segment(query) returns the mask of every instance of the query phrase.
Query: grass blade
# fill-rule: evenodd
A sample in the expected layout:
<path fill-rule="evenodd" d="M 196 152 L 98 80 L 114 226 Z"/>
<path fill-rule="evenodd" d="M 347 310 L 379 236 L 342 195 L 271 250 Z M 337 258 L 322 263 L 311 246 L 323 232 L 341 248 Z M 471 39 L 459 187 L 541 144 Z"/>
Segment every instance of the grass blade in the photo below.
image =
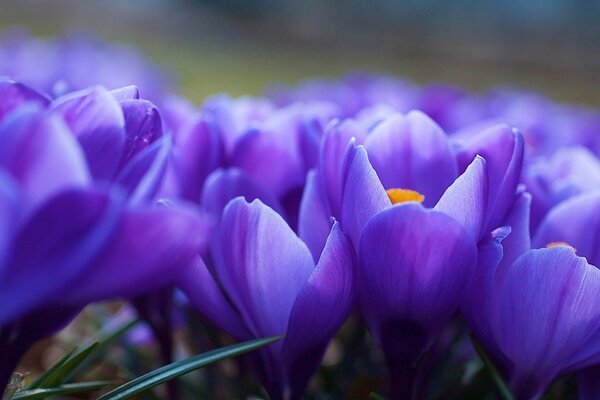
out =
<path fill-rule="evenodd" d="M 472 333 L 470 336 L 475 349 L 476 350 L 484 365 L 484 367 L 487 371 L 490 377 L 496 386 L 498 390 L 502 397 L 506 400 L 515 400 L 514 396 L 498 371 L 478 340 L 477 340 Z"/>
<path fill-rule="evenodd" d="M 233 357 L 256 349 L 270 344 L 281 339 L 283 337 L 274 337 L 270 338 L 253 340 L 246 342 L 225 347 L 194 356 L 190 358 L 172 363 L 162 367 L 136 378 L 100 397 L 98 400 L 119 400 L 128 399 L 144 391 L 154 387 L 172 379 L 221 360 Z"/>
<path fill-rule="evenodd" d="M 76 368 L 96 349 L 99 343 L 95 342 L 79 351 L 73 354 L 65 360 L 56 368 L 52 368 L 44 374 L 43 379 L 38 379 L 35 386 L 31 386 L 27 389 L 44 388 L 51 388 L 59 385 L 64 382 L 70 373 Z"/>
<path fill-rule="evenodd" d="M 12 400 L 31 400 L 44 399 L 53 396 L 97 390 L 109 385 L 115 384 L 114 382 L 108 381 L 94 381 L 90 382 L 66 384 L 51 388 L 43 388 L 29 389 L 18 392 L 12 397 Z"/>

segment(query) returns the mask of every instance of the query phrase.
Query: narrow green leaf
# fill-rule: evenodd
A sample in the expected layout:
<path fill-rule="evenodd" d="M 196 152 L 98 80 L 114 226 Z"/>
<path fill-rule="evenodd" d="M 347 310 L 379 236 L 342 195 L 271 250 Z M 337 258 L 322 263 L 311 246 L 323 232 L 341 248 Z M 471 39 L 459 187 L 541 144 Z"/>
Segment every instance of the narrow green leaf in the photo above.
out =
<path fill-rule="evenodd" d="M 18 392 L 12 397 L 12 400 L 31 400 L 44 399 L 53 396 L 97 390 L 109 385 L 113 384 L 116 382 L 106 381 L 93 381 L 89 382 L 66 384 L 51 388 L 45 388 L 29 389 Z"/>
<path fill-rule="evenodd" d="M 76 352 L 77 348 L 75 347 L 61 359 L 53 365 L 45 372 L 30 384 L 27 387 L 27 389 L 35 389 L 40 387 L 41 383 L 47 379 L 47 378 L 55 373 L 55 371 L 59 370 L 64 363 Z"/>
<path fill-rule="evenodd" d="M 505 382 L 500 374 L 494 365 L 492 361 L 485 351 L 480 343 L 472 333 L 470 336 L 475 349 L 477 352 L 483 363 L 485 368 L 493 381 L 502 397 L 506 400 L 515 400 L 515 399 L 508 386 Z"/>
<path fill-rule="evenodd" d="M 187 359 L 169 364 L 136 378 L 100 397 L 98 400 L 119 400 L 128 399 L 144 391 L 192 371 L 225 359 L 233 357 L 256 349 L 270 344 L 281 339 L 283 337 L 272 337 L 272 338 L 253 340 L 246 342 L 225 347 L 194 356 Z"/>
<path fill-rule="evenodd" d="M 96 349 L 99 343 L 95 342 L 80 351 L 78 351 L 66 360 L 57 368 L 50 373 L 45 374 L 44 379 L 40 380 L 36 387 L 30 387 L 31 389 L 38 388 L 51 388 L 59 385 L 64 382 L 69 374 L 78 366 Z"/>
<path fill-rule="evenodd" d="M 370 392 L 368 396 L 368 400 L 386 400 L 382 396 L 374 392 Z"/>
<path fill-rule="evenodd" d="M 71 381 L 86 370 L 105 353 L 106 349 L 110 346 L 138 323 L 139 319 L 133 319 L 114 330 L 96 339 L 98 344 L 93 352 L 89 354 L 87 358 L 81 362 L 78 366 L 67 375 L 65 382 Z"/>

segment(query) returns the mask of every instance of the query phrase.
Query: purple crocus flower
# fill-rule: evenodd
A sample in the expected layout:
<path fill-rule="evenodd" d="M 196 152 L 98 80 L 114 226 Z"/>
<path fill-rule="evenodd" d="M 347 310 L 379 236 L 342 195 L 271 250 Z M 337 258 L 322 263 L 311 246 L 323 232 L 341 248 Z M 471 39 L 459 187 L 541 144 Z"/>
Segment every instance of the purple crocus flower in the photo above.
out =
<path fill-rule="evenodd" d="M 319 364 L 327 343 L 347 317 L 354 301 L 353 278 L 353 256 L 350 243 L 337 223 L 333 225 L 323 252 L 315 264 L 307 247 L 296 235 L 280 215 L 258 200 L 248 203 L 243 198 L 235 198 L 225 208 L 211 254 L 210 269 L 199 258 L 196 270 L 191 270 L 181 283 L 181 287 L 198 310 L 222 328 L 241 340 L 284 334 L 284 340 L 261 350 L 254 362 L 264 385 L 272 399 L 300 399 L 308 380 Z"/>
<path fill-rule="evenodd" d="M 600 187 L 600 160 L 587 148 L 578 146 L 560 149 L 549 157 L 540 156 L 529 161 L 524 175 L 524 180 L 528 190 L 533 194 L 532 213 L 532 230 L 534 233 L 545 216 L 553 207 L 570 198 L 585 192 L 596 190 Z"/>
<path fill-rule="evenodd" d="M 531 250 L 525 253 L 508 266 L 497 271 L 491 291 L 489 318 L 493 336 L 499 352 L 505 357 L 510 385 L 516 399 L 539 399 L 547 386 L 558 376 L 596 364 L 600 361 L 598 334 L 600 327 L 600 309 L 596 306 L 600 300 L 600 270 L 579 256 L 569 246 L 557 246 L 547 249 Z"/>
<path fill-rule="evenodd" d="M 155 165 L 160 156 L 149 151 L 155 145 L 144 140 L 155 130 L 154 108 L 140 100 L 123 100 L 120 104 L 114 96 L 124 96 L 133 91 L 125 89 L 113 95 L 100 88 L 58 99 L 52 104 L 26 86 L 15 82 L 1 81 L 0 89 L 3 94 L 0 121 L 0 209 L 0 300 L 4 305 L 0 312 L 0 347 L 3 357 L 0 367 L 0 384 L 2 388 L 23 352 L 35 341 L 60 329 L 88 303 L 104 299 L 138 296 L 173 283 L 182 269 L 204 247 L 206 240 L 206 220 L 187 207 L 157 207 L 149 201 L 161 175 Z M 97 157 L 100 151 L 96 146 L 104 148 L 108 157 Z"/>
<path fill-rule="evenodd" d="M 96 85 L 102 85 L 110 89 L 116 89 L 134 83 L 140 88 L 147 98 L 158 101 L 169 91 L 172 85 L 172 78 L 159 68 L 152 64 L 133 48 L 118 44 L 110 44 L 88 34 L 68 33 L 51 40 L 36 38 L 22 31 L 9 31 L 0 38 L 0 75 L 24 82 L 55 97 Z"/>

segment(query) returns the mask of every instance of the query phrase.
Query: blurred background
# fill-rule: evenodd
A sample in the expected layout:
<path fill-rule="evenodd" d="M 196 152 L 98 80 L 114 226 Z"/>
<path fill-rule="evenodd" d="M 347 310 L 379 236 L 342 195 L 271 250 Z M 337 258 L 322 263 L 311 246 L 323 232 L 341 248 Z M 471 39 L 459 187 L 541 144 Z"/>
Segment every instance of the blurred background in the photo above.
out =
<path fill-rule="evenodd" d="M 504 84 L 542 91 L 557 99 L 595 105 L 600 103 L 600 2 L 593 0 L 546 0 L 487 2 L 472 0 L 370 0 L 255 0 L 0 0 L 0 30 L 19 27 L 37 35 L 47 36 L 71 30 L 86 30 L 111 41 L 125 42 L 140 47 L 147 56 L 175 74 L 181 92 L 197 103 L 210 93 L 225 92 L 235 95 L 260 94 L 273 82 L 292 84 L 310 77 L 336 77 L 350 70 L 390 73 L 403 76 L 419 83 L 445 81 L 476 90 Z"/>

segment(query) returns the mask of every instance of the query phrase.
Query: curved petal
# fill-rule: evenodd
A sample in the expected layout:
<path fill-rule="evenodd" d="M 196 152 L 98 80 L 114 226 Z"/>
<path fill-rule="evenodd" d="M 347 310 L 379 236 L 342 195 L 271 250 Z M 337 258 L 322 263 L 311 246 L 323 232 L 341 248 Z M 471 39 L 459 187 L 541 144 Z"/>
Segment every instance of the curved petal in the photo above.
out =
<path fill-rule="evenodd" d="M 185 270 L 178 281 L 178 285 L 185 294 L 195 309 L 212 321 L 220 327 L 240 340 L 249 340 L 252 336 L 244 324 L 236 310 L 232 307 L 206 266 L 203 260 L 198 256 L 192 266 Z"/>
<path fill-rule="evenodd" d="M 0 164 L 7 168 L 13 177 L 17 181 L 29 207 L 33 208 L 51 196 L 63 190 L 87 185 L 90 179 L 84 157 L 77 143 L 63 122 L 58 118 L 39 111 L 27 110 L 12 118 L 0 127 L 0 138 L 2 145 L 0 152 Z"/>
<path fill-rule="evenodd" d="M 510 226 L 511 230 L 509 235 L 502 242 L 504 255 L 500 264 L 502 268 L 511 264 L 520 256 L 532 248 L 529 227 L 530 229 L 530 212 L 532 195 L 521 190 L 518 194 L 506 218 L 502 223 L 503 226 Z"/>
<path fill-rule="evenodd" d="M 375 171 L 372 167 L 369 161 L 366 150 L 363 146 L 351 146 L 347 152 L 344 166 L 341 220 L 344 231 L 349 235 L 356 249 L 358 249 L 359 240 L 363 228 L 369 219 L 380 211 L 387 207 L 391 206 L 391 202 L 384 189 Z"/>
<path fill-rule="evenodd" d="M 382 211 L 370 220 L 365 227 L 360 240 L 358 277 L 361 306 L 375 336 L 380 337 L 384 326 L 391 321 L 406 321 L 414 323 L 429 332 L 440 327 L 458 307 L 463 289 L 474 268 L 477 254 L 475 244 L 466 231 L 452 218 L 444 214 L 426 209 L 416 203 L 403 203 Z"/>
<path fill-rule="evenodd" d="M 225 207 L 229 201 L 239 196 L 243 197 L 248 201 L 259 199 L 283 216 L 283 210 L 278 199 L 254 181 L 243 171 L 237 168 L 230 168 L 228 169 L 219 169 L 213 172 L 208 178 L 204 187 L 201 198 L 201 204 L 205 210 L 219 220 Z"/>
<path fill-rule="evenodd" d="M 258 200 L 249 204 L 242 198 L 236 198 L 229 203 L 224 211 L 213 253 L 215 264 L 215 273 L 225 291 L 255 337 L 264 337 L 284 334 L 287 329 L 289 316 L 296 299 L 315 267 L 309 250 L 287 225 L 281 216 Z"/>
<path fill-rule="evenodd" d="M 452 183 L 444 193 L 434 208 L 435 211 L 439 211 L 451 216 L 462 225 L 471 235 L 476 242 L 484 235 L 485 220 L 488 202 L 488 193 L 489 183 L 485 160 L 481 157 L 477 156 L 460 176 Z"/>
<path fill-rule="evenodd" d="M 294 136 L 282 134 L 282 132 L 273 132 L 265 130 L 251 129 L 238 140 L 233 153 L 231 164 L 243 170 L 259 184 L 279 197 L 291 189 L 301 184 L 304 180 L 304 169 L 297 138 Z"/>
<path fill-rule="evenodd" d="M 291 311 L 287 332 L 283 343 L 282 354 L 286 367 L 286 373 L 289 383 L 292 397 L 301 395 L 309 378 L 315 371 L 319 364 L 327 343 L 346 319 L 354 303 L 353 277 L 354 253 L 350 242 L 341 229 L 337 222 L 332 228 L 321 257 L 317 265 L 299 294 Z"/>
<path fill-rule="evenodd" d="M 600 326 L 600 309 L 596 306 L 600 301 L 600 270 L 588 264 L 584 258 L 576 256 L 572 249 L 562 246 L 558 246 L 549 249 L 531 250 L 524 254 L 505 270 L 498 273 L 493 290 L 490 315 L 494 336 L 499 347 L 513 365 L 513 373 L 511 377 L 511 385 L 516 396 L 526 398 L 540 393 L 565 366 L 569 359 L 590 337 Z"/>
<path fill-rule="evenodd" d="M 221 139 L 216 129 L 213 124 L 203 119 L 198 119 L 188 124 L 179 131 L 175 137 L 175 151 L 173 163 L 173 170 L 175 177 L 178 193 L 185 199 L 195 202 L 199 200 L 206 180 L 210 173 L 222 164 L 223 160 L 223 151 Z"/>
<path fill-rule="evenodd" d="M 325 202 L 325 194 L 321 192 L 320 178 L 319 173 L 312 169 L 307 175 L 307 180 L 300 205 L 298 231 L 299 237 L 306 243 L 312 254 L 314 261 L 318 260 L 324 247 L 331 228 L 331 223 L 332 217 L 326 212 L 327 208 Z"/>
<path fill-rule="evenodd" d="M 343 176 L 344 162 L 350 141 L 354 138 L 354 143 L 362 144 L 366 135 L 363 129 L 353 120 L 349 119 L 338 123 L 336 122 L 326 129 L 321 145 L 319 160 L 319 170 L 322 177 L 323 191 L 327 197 L 327 202 L 329 209 L 328 213 L 337 218 L 341 218 L 341 207 L 343 184 Z"/>
<path fill-rule="evenodd" d="M 140 207 L 123 212 L 117 228 L 108 245 L 89 267 L 78 276 L 77 282 L 72 285 L 71 293 L 63 301 L 68 304 L 80 305 L 95 301 L 114 298 L 129 298 L 150 292 L 174 283 L 178 280 L 179 276 L 191 262 L 207 246 L 209 222 L 207 218 L 190 209 L 179 207 Z"/>
<path fill-rule="evenodd" d="M 84 272 L 91 262 L 107 245 L 109 239 L 116 228 L 119 215 L 119 201 L 100 192 L 82 191 L 68 191 L 55 196 L 35 213 L 15 238 L 8 265 L 0 282 L 0 294 L 3 306 L 0 310 L 0 325 L 42 304 L 48 304 L 63 296 L 61 290 L 67 288 L 70 295 L 73 288 L 69 286 L 77 275 Z"/>
<path fill-rule="evenodd" d="M 158 110 L 151 102 L 144 100 L 125 100 L 120 102 L 125 123 L 125 142 L 123 148 L 122 156 L 117 171 L 122 170 L 134 157 L 159 139 L 162 135 L 162 122 Z"/>
<path fill-rule="evenodd" d="M 158 192 L 167 164 L 172 147 L 171 136 L 163 136 L 163 137 L 144 149 L 137 153 L 119 173 L 114 180 L 116 184 L 122 187 L 125 191 L 127 196 L 132 204 L 149 200 Z"/>
<path fill-rule="evenodd" d="M 578 255 L 585 256 L 592 264 L 600 267 L 600 248 L 597 243 L 600 238 L 600 190 L 579 195 L 563 202 L 551 209 L 542 222 L 535 235 L 533 242 L 533 247 L 543 247 L 554 242 L 565 242 L 574 247 Z"/>
<path fill-rule="evenodd" d="M 368 150 L 371 162 L 386 189 L 395 188 L 409 189 L 417 191 L 425 196 L 424 204 L 430 208 L 437 202 L 446 189 L 458 175 L 456 160 L 446 135 L 436 123 L 424 114 L 418 111 L 411 111 L 405 116 L 397 114 L 385 120 L 376 126 L 365 141 L 365 148 Z"/>
<path fill-rule="evenodd" d="M 140 98 L 139 89 L 134 85 L 130 85 L 115 89 L 109 91 L 117 101 L 135 100 Z"/>
<path fill-rule="evenodd" d="M 125 141 L 125 123 L 122 110 L 117 100 L 105 89 L 101 87 L 96 87 L 82 91 L 72 93 L 55 100 L 51 105 L 53 110 L 64 118 L 67 124 L 79 141 L 87 158 L 91 173 L 94 178 L 108 180 L 112 178 L 122 157 Z"/>
<path fill-rule="evenodd" d="M 19 207 L 19 193 L 15 184 L 9 176 L 0 169 L 0 280 L 2 279 L 2 275 L 6 266 L 6 258 L 8 255 L 11 243 L 16 232 L 21 215 L 21 211 Z"/>
<path fill-rule="evenodd" d="M 42 107 L 47 106 L 50 102 L 49 98 L 30 87 L 22 83 L 9 80 L 0 80 L 0 122 L 11 111 L 23 104 L 28 103 L 32 103 Z"/>
<path fill-rule="evenodd" d="M 500 226 L 514 200 L 520 178 L 523 161 L 523 138 L 521 134 L 512 130 L 507 125 L 497 125 L 486 129 L 480 133 L 472 136 L 462 143 L 462 148 L 457 156 L 460 170 L 464 170 L 471 162 L 476 155 L 480 155 L 485 158 L 490 182 L 485 232 L 490 231 Z"/>

